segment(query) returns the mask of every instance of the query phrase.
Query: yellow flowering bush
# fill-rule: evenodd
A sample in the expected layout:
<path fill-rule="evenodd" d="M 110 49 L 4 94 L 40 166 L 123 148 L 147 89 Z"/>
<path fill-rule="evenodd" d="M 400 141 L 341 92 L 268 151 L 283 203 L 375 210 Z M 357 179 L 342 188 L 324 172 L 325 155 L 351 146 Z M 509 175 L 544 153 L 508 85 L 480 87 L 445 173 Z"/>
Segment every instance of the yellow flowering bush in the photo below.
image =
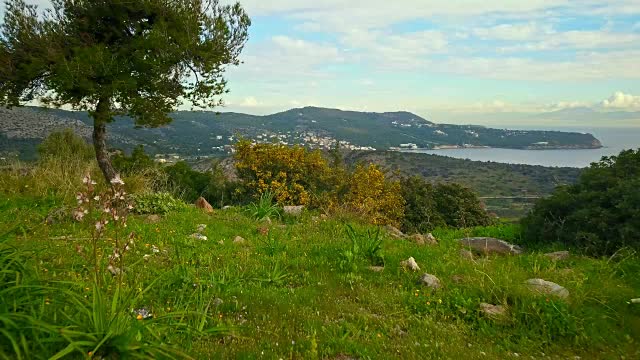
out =
<path fill-rule="evenodd" d="M 336 211 L 340 209 L 357 214 L 374 224 L 392 224 L 398 226 L 403 218 L 404 210 L 404 201 L 401 195 L 400 183 L 388 181 L 380 168 L 374 165 L 365 166 L 359 165 L 351 173 L 342 165 L 331 165 L 319 150 L 311 151 L 301 146 L 288 146 L 276 144 L 254 144 L 247 140 L 241 140 L 236 145 L 236 166 L 239 178 L 243 181 L 243 185 L 237 191 L 245 195 L 257 197 L 266 192 L 273 194 L 275 201 L 281 205 L 305 205 L 313 207 L 323 207 L 326 212 Z"/>
<path fill-rule="evenodd" d="M 320 151 L 310 151 L 301 146 L 289 146 L 274 144 L 253 144 L 247 140 L 241 140 L 236 145 L 236 166 L 239 176 L 244 182 L 244 187 L 238 190 L 253 196 L 258 196 L 266 192 L 272 193 L 277 203 L 283 205 L 309 205 L 312 200 L 312 193 L 319 191 L 326 190 L 330 171 L 330 167 Z"/>
<path fill-rule="evenodd" d="M 401 194 L 400 182 L 387 180 L 382 170 L 376 165 L 371 164 L 368 166 L 358 165 L 349 177 L 346 194 L 343 201 L 345 206 L 349 209 L 368 219 L 371 223 L 380 225 L 387 224 L 398 226 L 404 215 L 404 200 Z"/>

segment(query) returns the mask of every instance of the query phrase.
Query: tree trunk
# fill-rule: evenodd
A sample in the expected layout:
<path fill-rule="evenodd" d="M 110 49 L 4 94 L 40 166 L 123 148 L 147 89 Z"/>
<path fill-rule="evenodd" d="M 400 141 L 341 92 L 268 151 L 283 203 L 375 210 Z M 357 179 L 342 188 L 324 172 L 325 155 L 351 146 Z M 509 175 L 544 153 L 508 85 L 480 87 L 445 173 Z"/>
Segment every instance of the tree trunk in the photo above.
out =
<path fill-rule="evenodd" d="M 110 104 L 108 99 L 102 98 L 99 101 L 93 114 L 94 123 L 93 136 L 93 143 L 98 164 L 108 184 L 117 174 L 113 166 L 108 152 L 106 126 L 110 119 Z"/>

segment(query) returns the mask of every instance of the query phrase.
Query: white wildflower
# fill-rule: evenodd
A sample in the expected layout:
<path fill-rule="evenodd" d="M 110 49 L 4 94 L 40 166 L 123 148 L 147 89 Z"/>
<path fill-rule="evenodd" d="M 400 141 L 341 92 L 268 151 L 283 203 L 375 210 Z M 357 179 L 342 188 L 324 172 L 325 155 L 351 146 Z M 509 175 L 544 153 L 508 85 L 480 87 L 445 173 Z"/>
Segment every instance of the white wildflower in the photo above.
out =
<path fill-rule="evenodd" d="M 112 185 L 124 185 L 124 183 L 121 178 L 120 175 L 121 174 L 116 174 L 114 178 L 110 181 Z"/>
<path fill-rule="evenodd" d="M 100 200 L 100 196 L 96 195 L 94 198 L 95 201 L 99 201 Z"/>

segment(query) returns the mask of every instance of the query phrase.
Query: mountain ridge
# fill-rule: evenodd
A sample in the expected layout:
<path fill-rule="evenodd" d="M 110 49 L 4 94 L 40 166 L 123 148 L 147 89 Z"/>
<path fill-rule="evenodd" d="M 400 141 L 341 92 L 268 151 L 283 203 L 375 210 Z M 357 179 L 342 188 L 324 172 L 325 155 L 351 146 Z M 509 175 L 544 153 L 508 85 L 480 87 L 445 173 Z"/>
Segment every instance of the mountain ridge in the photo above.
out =
<path fill-rule="evenodd" d="M 573 132 L 498 129 L 475 125 L 437 124 L 408 111 L 379 112 L 363 112 L 313 107 L 303 107 L 267 115 L 254 115 L 232 112 L 196 111 L 181 111 L 172 113 L 173 122 L 163 127 L 136 129 L 131 118 L 117 117 L 108 127 L 112 146 L 128 150 L 139 144 L 144 144 L 149 152 L 156 154 L 176 153 L 186 156 L 205 156 L 228 152 L 230 146 L 240 137 L 259 142 L 274 142 L 291 145 L 300 144 L 313 148 L 330 149 L 338 144 L 352 150 L 397 150 L 405 148 L 491 147 L 521 149 L 576 149 L 597 148 L 603 146 L 593 135 Z M 7 139 L 0 141 L 0 151 L 10 151 L 12 140 L 40 140 L 48 133 L 64 126 L 70 126 L 85 136 L 93 122 L 86 112 L 27 107 L 12 110 L 0 109 L 0 134 Z M 85 126 L 80 126 L 78 120 Z"/>

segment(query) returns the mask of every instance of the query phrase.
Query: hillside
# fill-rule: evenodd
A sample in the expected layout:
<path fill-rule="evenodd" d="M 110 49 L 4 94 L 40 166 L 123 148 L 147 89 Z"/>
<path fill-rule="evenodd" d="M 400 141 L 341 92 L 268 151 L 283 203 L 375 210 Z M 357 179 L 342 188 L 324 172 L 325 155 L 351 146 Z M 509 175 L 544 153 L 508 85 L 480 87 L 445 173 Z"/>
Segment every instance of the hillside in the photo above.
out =
<path fill-rule="evenodd" d="M 259 141 L 277 141 L 289 144 L 302 144 L 317 148 L 331 148 L 338 142 L 344 147 L 354 150 L 385 150 L 402 147 L 434 148 L 445 147 L 493 147 L 527 149 L 596 148 L 601 146 L 600 142 L 590 134 L 549 131 L 535 131 L 495 129 L 471 125 L 436 124 L 409 112 L 369 113 L 310 107 L 305 107 L 265 116 L 257 116 L 245 114 L 184 111 L 172 114 L 173 122 L 167 126 L 153 129 L 134 128 L 131 119 L 120 118 L 109 126 L 113 146 L 128 150 L 136 144 L 145 144 L 151 153 L 160 154 L 175 153 L 184 156 L 207 156 L 224 154 L 226 146 L 234 143 L 239 135 Z M 28 150 L 21 146 L 21 140 L 30 139 L 37 140 L 43 138 L 45 134 L 62 127 L 72 127 L 85 135 L 91 122 L 86 113 L 36 108 L 0 110 L 0 135 L 5 135 L 5 140 L 0 142 L 0 151 L 19 151 L 23 156 L 28 155 Z"/>

